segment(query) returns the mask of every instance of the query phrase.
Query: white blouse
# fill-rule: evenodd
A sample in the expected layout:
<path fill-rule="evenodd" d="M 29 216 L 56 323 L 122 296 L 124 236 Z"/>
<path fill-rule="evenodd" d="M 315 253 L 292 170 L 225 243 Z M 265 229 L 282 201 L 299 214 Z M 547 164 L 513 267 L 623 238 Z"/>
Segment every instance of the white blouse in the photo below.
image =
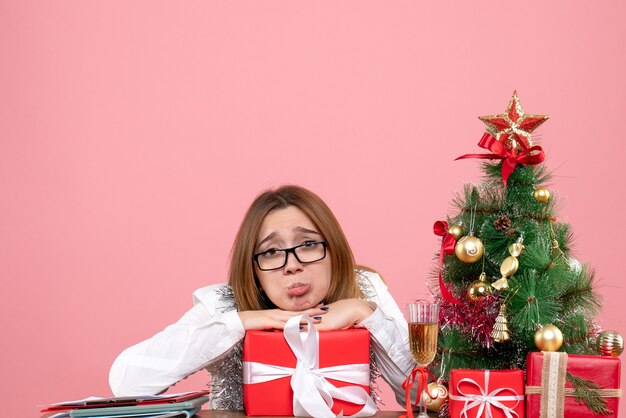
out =
<path fill-rule="evenodd" d="M 149 395 L 160 393 L 180 380 L 199 370 L 207 367 L 227 354 L 245 336 L 245 330 L 237 312 L 229 303 L 221 298 L 225 284 L 218 284 L 198 289 L 193 293 L 194 305 L 181 319 L 150 338 L 126 349 L 117 358 L 112 366 L 109 377 L 109 383 L 115 396 Z M 361 325 L 370 331 L 376 363 L 383 377 L 395 392 L 398 402 L 403 406 L 405 397 L 401 384 L 414 366 L 409 349 L 407 324 L 402 313 L 378 273 L 361 270 L 357 276 L 362 283 L 374 290 L 364 298 L 378 307 Z"/>

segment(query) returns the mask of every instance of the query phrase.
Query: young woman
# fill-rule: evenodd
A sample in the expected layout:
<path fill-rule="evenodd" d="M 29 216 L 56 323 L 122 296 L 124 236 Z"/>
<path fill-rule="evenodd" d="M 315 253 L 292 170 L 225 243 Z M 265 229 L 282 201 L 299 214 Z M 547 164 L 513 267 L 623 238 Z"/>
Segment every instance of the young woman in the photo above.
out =
<path fill-rule="evenodd" d="M 243 219 L 232 250 L 228 283 L 204 287 L 194 292 L 194 306 L 177 322 L 154 336 L 127 349 L 116 359 L 110 372 L 109 383 L 116 396 L 160 393 L 180 380 L 205 367 L 211 374 L 211 409 L 242 409 L 241 342 L 247 330 L 282 329 L 289 318 L 304 313 L 313 318 L 316 328 L 321 331 L 363 327 L 370 331 L 376 368 L 395 391 L 399 403 L 404 405 L 404 392 L 400 385 L 414 366 L 408 347 L 407 323 L 380 276 L 375 272 L 355 266 L 351 250 L 339 224 L 327 205 L 315 194 L 299 186 L 285 186 L 262 193 L 256 198 Z"/>

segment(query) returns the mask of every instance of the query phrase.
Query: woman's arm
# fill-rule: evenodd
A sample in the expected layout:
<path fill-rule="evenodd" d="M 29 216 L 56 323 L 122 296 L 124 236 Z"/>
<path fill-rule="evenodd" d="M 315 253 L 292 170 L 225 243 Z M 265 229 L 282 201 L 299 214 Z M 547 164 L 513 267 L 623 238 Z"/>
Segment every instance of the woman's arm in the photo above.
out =
<path fill-rule="evenodd" d="M 223 285 L 214 285 L 197 290 L 194 294 L 195 305 L 179 321 L 150 338 L 123 351 L 114 362 L 109 375 L 109 383 L 115 396 L 148 395 L 160 393 L 180 380 L 206 367 L 226 353 L 239 341 L 244 337 L 246 330 L 261 329 L 282 329 L 287 320 L 295 315 L 306 314 L 314 318 L 320 318 L 327 312 L 321 305 L 301 312 L 293 312 L 276 309 L 269 310 L 237 312 L 232 304 L 225 303 L 220 300 L 219 292 Z M 314 319 L 314 323 L 318 323 L 320 319 Z"/>
<path fill-rule="evenodd" d="M 117 357 L 110 371 L 109 382 L 113 393 L 117 396 L 158 394 L 176 382 L 205 367 L 231 349 L 246 333 L 236 310 L 221 312 L 217 309 L 218 297 L 216 291 L 221 285 L 201 289 L 194 294 L 197 303 L 180 320 L 152 337 L 125 350 Z"/>

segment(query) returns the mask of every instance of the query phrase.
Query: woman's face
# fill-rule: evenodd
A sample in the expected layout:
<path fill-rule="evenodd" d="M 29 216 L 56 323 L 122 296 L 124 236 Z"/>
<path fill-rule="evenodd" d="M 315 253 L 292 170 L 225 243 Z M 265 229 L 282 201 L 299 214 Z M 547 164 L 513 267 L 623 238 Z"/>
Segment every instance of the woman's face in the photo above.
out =
<path fill-rule="evenodd" d="M 262 290 L 278 308 L 291 311 L 299 311 L 316 306 L 326 297 L 331 283 L 331 261 L 329 255 L 318 261 L 304 264 L 298 261 L 293 253 L 289 253 L 284 267 L 275 270 L 265 271 L 260 270 L 255 262 L 255 269 Z M 324 238 L 307 215 L 295 206 L 291 206 L 270 212 L 265 218 L 261 227 L 254 253 L 258 254 L 273 249 L 288 249 L 309 242 L 323 241 Z"/>

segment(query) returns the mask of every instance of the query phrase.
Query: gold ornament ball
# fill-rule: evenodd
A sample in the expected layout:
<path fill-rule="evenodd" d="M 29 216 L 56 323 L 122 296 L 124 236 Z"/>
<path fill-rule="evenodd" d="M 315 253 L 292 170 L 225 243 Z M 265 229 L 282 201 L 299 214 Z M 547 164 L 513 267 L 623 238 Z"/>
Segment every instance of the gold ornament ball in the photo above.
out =
<path fill-rule="evenodd" d="M 623 337 L 616 331 L 611 330 L 607 330 L 600 333 L 597 340 L 597 344 L 599 353 L 604 356 L 609 356 L 616 357 L 620 355 L 623 351 L 624 347 Z"/>
<path fill-rule="evenodd" d="M 537 188 L 534 192 L 533 196 L 534 196 L 535 200 L 536 200 L 541 203 L 547 203 L 550 199 L 550 192 L 548 189 L 544 188 Z"/>
<path fill-rule="evenodd" d="M 484 251 L 484 247 L 480 239 L 472 235 L 468 235 L 461 238 L 457 243 L 455 247 L 455 253 L 458 258 L 462 261 L 466 263 L 472 263 L 476 262 L 480 260 L 482 256 Z"/>
<path fill-rule="evenodd" d="M 448 233 L 454 237 L 454 239 L 458 241 L 464 234 L 464 228 L 462 224 L 457 224 L 449 227 L 448 232 Z"/>
<path fill-rule="evenodd" d="M 534 338 L 536 346 L 539 350 L 544 351 L 557 351 L 562 346 L 563 342 L 563 335 L 559 328 L 553 325 L 547 325 L 536 331 Z"/>
<path fill-rule="evenodd" d="M 434 399 L 431 399 L 428 395 L 424 394 L 426 403 L 427 409 L 434 412 L 439 412 L 444 403 L 448 400 L 448 395 L 449 395 L 447 387 L 443 383 L 432 382 L 428 384 L 428 390 L 430 394 L 438 396 Z"/>
<path fill-rule="evenodd" d="M 481 273 L 480 277 L 477 281 L 472 282 L 468 288 L 467 293 L 468 299 L 474 302 L 480 301 L 492 293 L 491 285 L 487 282 L 485 273 Z"/>

